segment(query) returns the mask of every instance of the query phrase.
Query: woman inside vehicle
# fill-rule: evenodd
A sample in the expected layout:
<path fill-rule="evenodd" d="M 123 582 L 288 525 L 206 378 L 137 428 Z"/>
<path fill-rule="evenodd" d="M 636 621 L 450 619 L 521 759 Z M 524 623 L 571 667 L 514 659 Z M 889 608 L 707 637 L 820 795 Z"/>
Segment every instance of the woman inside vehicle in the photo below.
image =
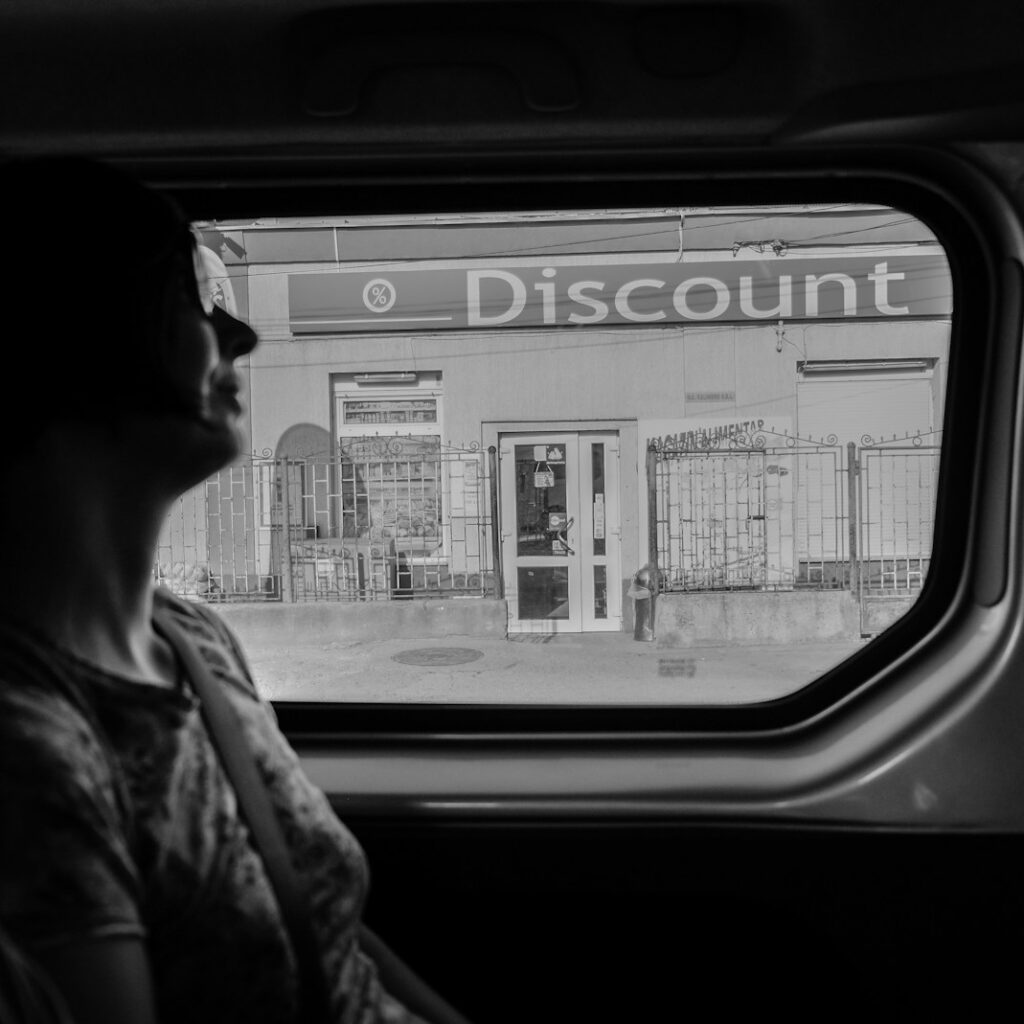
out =
<path fill-rule="evenodd" d="M 235 639 L 208 609 L 181 601 L 151 584 L 156 544 L 168 510 L 181 494 L 241 454 L 240 380 L 233 364 L 256 345 L 255 333 L 211 303 L 190 227 L 171 202 L 109 168 L 83 161 L 40 159 L 0 167 L 1 192 L 10 199 L 2 257 L 6 336 L 5 483 L 0 513 L 4 546 L 0 615 L 0 925 L 50 976 L 77 1024 L 355 1022 L 456 1021 L 461 1019 L 361 928 L 368 873 L 361 849 L 302 770 L 256 690 Z M 211 734 L 197 692 L 198 675 L 214 680 L 255 763 L 285 844 L 311 934 L 320 1007 L 307 989 L 310 970 L 285 922 L 282 904 Z"/>

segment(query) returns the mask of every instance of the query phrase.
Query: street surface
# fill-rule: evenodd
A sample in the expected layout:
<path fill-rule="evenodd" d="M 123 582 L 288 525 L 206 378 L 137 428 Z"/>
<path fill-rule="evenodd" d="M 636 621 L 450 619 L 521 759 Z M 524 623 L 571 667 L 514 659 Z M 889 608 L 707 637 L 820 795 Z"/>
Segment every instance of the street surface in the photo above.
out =
<path fill-rule="evenodd" d="M 680 648 L 633 640 L 631 634 L 582 634 L 510 638 L 467 636 L 421 639 L 409 638 L 271 647 L 256 634 L 239 634 L 264 697 L 285 701 L 571 704 L 724 704 L 760 702 L 794 692 L 858 650 L 864 642 L 805 643 L 797 645 L 741 645 Z"/>

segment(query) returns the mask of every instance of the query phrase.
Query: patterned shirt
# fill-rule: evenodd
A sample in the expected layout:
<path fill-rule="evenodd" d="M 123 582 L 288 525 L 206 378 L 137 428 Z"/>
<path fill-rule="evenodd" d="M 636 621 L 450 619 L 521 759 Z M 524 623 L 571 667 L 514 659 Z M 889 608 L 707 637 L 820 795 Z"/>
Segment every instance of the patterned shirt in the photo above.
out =
<path fill-rule="evenodd" d="M 185 681 L 173 689 L 117 677 L 38 636 L 7 623 L 0 628 L 0 922 L 29 949 L 114 936 L 141 937 L 149 947 L 160 1024 L 286 1023 L 296 1018 L 297 973 L 291 950 L 261 859 L 252 849 L 231 788 L 201 720 L 196 699 Z M 365 858 L 353 835 L 338 821 L 324 795 L 308 781 L 267 704 L 260 701 L 235 639 L 225 625 L 207 610 L 157 590 L 155 598 L 189 634 L 237 712 L 278 815 L 297 875 L 304 880 L 337 1024 L 409 1024 L 418 1020 L 382 989 L 373 962 L 359 951 L 356 933 L 369 882 Z"/>

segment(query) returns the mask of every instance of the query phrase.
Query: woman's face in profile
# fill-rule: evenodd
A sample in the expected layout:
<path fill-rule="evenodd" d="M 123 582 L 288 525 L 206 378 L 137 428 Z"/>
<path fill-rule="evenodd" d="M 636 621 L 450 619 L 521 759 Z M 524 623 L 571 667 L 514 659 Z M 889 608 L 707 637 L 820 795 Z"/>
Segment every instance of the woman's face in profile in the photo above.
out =
<path fill-rule="evenodd" d="M 175 297 L 171 348 L 173 362 L 168 368 L 169 383 L 194 411 L 194 421 L 203 428 L 202 436 L 209 442 L 211 456 L 216 452 L 225 463 L 240 454 L 244 443 L 241 431 L 241 422 L 244 410 L 239 399 L 241 383 L 234 367 L 234 360 L 254 348 L 255 336 L 247 326 L 213 305 L 204 276 L 199 276 L 199 302 L 190 282 L 180 282 Z M 196 261 L 197 274 L 203 274 L 201 262 Z"/>

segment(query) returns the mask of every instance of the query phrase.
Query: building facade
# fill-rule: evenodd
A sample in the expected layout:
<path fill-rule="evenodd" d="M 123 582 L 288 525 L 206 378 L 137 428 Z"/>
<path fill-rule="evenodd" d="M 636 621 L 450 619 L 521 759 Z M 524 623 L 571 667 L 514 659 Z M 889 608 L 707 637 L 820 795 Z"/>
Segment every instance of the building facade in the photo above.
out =
<path fill-rule="evenodd" d="M 845 588 L 889 573 L 902 589 L 918 587 L 926 570 L 951 316 L 951 281 L 943 250 L 925 226 L 901 212 L 871 207 L 613 211 L 462 218 L 292 220 L 199 227 L 210 270 L 220 281 L 220 301 L 250 320 L 262 339 L 244 370 L 252 457 L 185 497 L 166 538 L 158 573 L 181 590 L 219 599 L 348 600 L 491 597 L 506 601 L 511 632 L 617 630 L 630 626 L 629 582 L 640 567 L 655 561 L 666 590 Z M 876 493 L 861 480 L 872 452 L 907 453 L 876 472 Z"/>

